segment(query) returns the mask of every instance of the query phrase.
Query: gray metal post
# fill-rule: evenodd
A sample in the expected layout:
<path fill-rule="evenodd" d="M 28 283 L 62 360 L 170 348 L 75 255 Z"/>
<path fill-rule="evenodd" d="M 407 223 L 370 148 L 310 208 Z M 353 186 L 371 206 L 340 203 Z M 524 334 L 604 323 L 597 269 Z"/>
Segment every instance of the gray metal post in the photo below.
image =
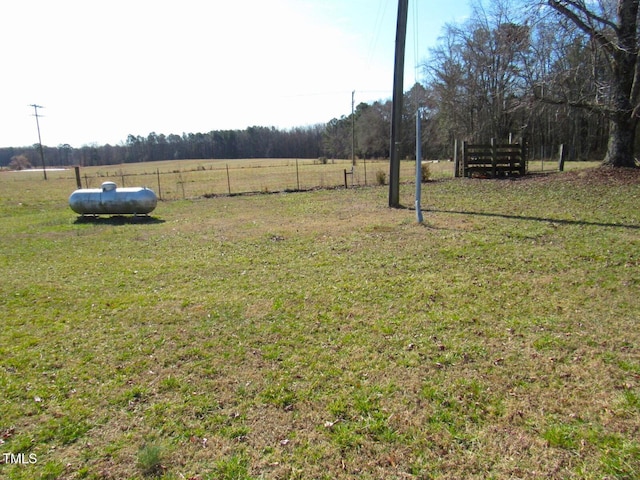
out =
<path fill-rule="evenodd" d="M 422 172 L 421 165 L 422 161 L 421 144 L 421 132 L 420 109 L 416 110 L 416 195 L 415 202 L 416 218 L 418 223 L 423 223 L 423 217 L 421 209 L 421 194 Z"/>

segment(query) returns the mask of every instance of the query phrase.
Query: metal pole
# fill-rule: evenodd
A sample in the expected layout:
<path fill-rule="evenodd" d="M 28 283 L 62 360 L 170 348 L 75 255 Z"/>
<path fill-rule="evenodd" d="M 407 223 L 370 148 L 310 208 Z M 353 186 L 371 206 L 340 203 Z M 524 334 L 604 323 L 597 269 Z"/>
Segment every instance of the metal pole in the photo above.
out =
<path fill-rule="evenodd" d="M 408 0 L 399 0 L 398 5 L 398 12 L 396 36 L 396 43 L 394 69 L 394 82 L 392 104 L 392 118 L 391 131 L 390 154 L 389 197 L 389 206 L 395 208 L 400 207 L 399 196 L 399 185 L 400 165 L 399 152 L 401 137 L 400 131 L 402 118 L 404 63 L 408 8 Z"/>
<path fill-rule="evenodd" d="M 563 173 L 564 169 L 565 158 L 564 151 L 564 144 L 561 144 L 559 150 L 559 157 L 558 170 Z"/>
<path fill-rule="evenodd" d="M 39 122 L 38 108 L 45 108 L 35 104 L 30 104 L 34 109 L 34 115 L 36 119 L 38 136 L 39 144 L 39 149 L 44 176 L 44 180 L 47 180 L 45 161 L 43 148 L 41 140 L 41 135 L 40 131 Z"/>
<path fill-rule="evenodd" d="M 418 223 L 423 223 L 423 217 L 421 207 L 421 181 L 422 183 L 421 166 L 422 157 L 421 148 L 421 132 L 420 109 L 418 108 L 416 112 L 416 195 L 415 202 L 416 218 Z"/>

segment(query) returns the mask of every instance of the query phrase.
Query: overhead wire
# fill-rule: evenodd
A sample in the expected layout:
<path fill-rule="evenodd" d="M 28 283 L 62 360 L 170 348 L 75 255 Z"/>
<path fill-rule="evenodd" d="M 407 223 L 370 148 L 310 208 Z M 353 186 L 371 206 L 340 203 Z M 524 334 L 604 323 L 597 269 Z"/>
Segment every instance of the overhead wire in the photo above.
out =
<path fill-rule="evenodd" d="M 391 0 L 379 0 L 378 5 L 377 11 L 374 24 L 373 33 L 369 46 L 366 61 L 367 69 L 369 67 L 374 56 L 378 41 L 381 33 L 383 21 L 385 16 L 388 5 Z"/>
<path fill-rule="evenodd" d="M 419 60 L 418 56 L 419 42 L 419 29 L 418 12 L 419 14 L 418 0 L 414 0 L 413 3 L 414 7 L 413 22 L 414 50 L 414 85 L 419 82 L 418 78 Z"/>

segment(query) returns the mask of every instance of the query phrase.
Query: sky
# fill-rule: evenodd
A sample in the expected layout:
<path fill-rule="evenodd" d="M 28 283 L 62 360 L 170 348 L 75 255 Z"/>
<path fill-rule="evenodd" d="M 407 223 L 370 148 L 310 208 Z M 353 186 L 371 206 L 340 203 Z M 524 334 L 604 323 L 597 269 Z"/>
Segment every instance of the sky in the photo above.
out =
<path fill-rule="evenodd" d="M 164 135 L 241 129 L 256 125 L 286 129 L 321 124 L 351 113 L 352 91 L 356 103 L 391 99 L 398 0 L 8 0 L 0 3 L 0 54 L 2 68 L 0 78 L 0 147 L 33 145 L 39 141 L 34 104 L 44 108 L 37 108 L 42 144 L 50 146 L 69 144 L 73 147 L 124 143 L 129 135 L 146 137 L 151 132 Z M 471 14 L 470 0 L 409 0 L 404 85 L 406 91 L 423 76 L 420 68 L 447 23 L 460 23 Z"/>

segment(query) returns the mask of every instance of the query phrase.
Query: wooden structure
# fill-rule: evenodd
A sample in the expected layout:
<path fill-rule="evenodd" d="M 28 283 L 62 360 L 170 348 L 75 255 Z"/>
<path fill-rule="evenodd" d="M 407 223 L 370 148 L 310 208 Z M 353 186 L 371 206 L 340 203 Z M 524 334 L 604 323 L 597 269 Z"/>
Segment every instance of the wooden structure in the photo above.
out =
<path fill-rule="evenodd" d="M 492 138 L 490 144 L 470 144 L 463 141 L 462 150 L 462 159 L 461 172 L 464 177 L 470 177 L 475 176 L 483 178 L 492 178 L 517 175 L 522 176 L 526 174 L 526 148 L 525 143 L 521 140 L 517 143 L 499 144 Z"/>

